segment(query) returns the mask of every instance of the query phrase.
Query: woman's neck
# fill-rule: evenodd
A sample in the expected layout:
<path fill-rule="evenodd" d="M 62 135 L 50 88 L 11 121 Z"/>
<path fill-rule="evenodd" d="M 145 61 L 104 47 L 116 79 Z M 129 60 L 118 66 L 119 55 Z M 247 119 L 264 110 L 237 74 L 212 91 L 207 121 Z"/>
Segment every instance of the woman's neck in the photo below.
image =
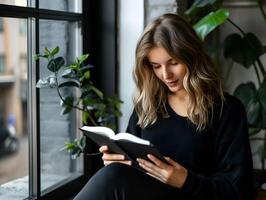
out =
<path fill-rule="evenodd" d="M 169 94 L 168 97 L 168 102 L 169 104 L 175 112 L 179 115 L 184 116 L 188 116 L 188 112 L 189 98 L 188 93 L 183 91 L 179 91 L 178 93 L 173 94 Z"/>
<path fill-rule="evenodd" d="M 175 99 L 182 102 L 188 102 L 189 98 L 189 96 L 186 90 L 184 89 L 183 89 L 179 91 L 178 92 L 169 94 L 169 97 L 173 99 Z"/>

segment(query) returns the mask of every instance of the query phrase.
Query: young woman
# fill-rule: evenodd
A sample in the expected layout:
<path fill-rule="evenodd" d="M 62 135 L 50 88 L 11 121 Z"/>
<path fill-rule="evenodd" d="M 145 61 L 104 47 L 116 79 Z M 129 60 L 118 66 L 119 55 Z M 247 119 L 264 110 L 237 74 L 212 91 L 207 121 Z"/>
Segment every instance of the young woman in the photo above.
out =
<path fill-rule="evenodd" d="M 221 80 L 215 71 L 214 65 L 203 47 L 202 43 L 191 26 L 182 18 L 174 14 L 164 14 L 147 26 L 136 47 L 136 61 L 134 74 L 137 90 L 134 100 L 134 111 L 130 118 L 127 131 L 142 138 L 149 140 L 165 157 L 168 163 L 163 162 L 152 155 L 148 155 L 149 160 L 137 159 L 139 166 L 145 169 L 146 174 L 132 167 L 132 161 L 125 160 L 125 156 L 108 153 L 108 146 L 103 146 L 99 149 L 103 154 L 102 158 L 105 166 L 96 173 L 77 196 L 75 200 L 93 199 L 98 200 L 157 200 L 165 199 L 188 200 L 245 200 L 252 199 L 252 160 L 249 142 L 245 109 L 238 99 L 223 92 Z"/>

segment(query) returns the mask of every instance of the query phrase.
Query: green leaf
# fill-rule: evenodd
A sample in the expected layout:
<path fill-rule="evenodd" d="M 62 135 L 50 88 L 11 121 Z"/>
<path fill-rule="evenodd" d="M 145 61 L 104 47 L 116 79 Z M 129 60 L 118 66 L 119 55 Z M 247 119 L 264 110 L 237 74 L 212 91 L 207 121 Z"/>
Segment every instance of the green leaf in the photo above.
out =
<path fill-rule="evenodd" d="M 37 53 L 34 57 L 35 62 L 36 61 L 39 60 L 42 55 L 38 54 Z"/>
<path fill-rule="evenodd" d="M 62 104 L 61 106 L 63 107 L 60 114 L 63 115 L 68 113 L 71 112 L 72 108 L 73 108 L 74 98 L 71 96 L 67 96 L 64 100 L 63 102 L 62 100 Z"/>
<path fill-rule="evenodd" d="M 82 122 L 86 125 L 88 122 L 89 113 L 85 111 L 82 113 Z"/>
<path fill-rule="evenodd" d="M 262 128 L 265 129 L 266 129 L 266 77 L 265 77 L 263 82 L 260 87 L 258 91 L 258 95 L 260 100 L 260 102 L 262 106 L 261 112 L 263 113 L 261 113 L 262 121 Z"/>
<path fill-rule="evenodd" d="M 87 58 L 88 58 L 89 54 L 85 54 L 78 57 L 79 64 L 80 63 L 84 62 Z"/>
<path fill-rule="evenodd" d="M 61 77 L 64 78 L 75 78 L 75 72 L 73 70 L 69 69 L 65 69 L 61 74 Z"/>
<path fill-rule="evenodd" d="M 258 128 L 249 127 L 249 131 L 247 132 L 249 132 L 249 136 L 253 136 L 260 132 L 260 130 L 262 129 Z"/>
<path fill-rule="evenodd" d="M 49 56 L 50 54 L 50 52 L 48 48 L 46 47 L 45 46 L 45 51 L 44 52 L 46 56 Z"/>
<path fill-rule="evenodd" d="M 194 16 L 201 10 L 199 9 L 203 9 L 205 8 L 206 10 L 206 6 L 210 6 L 214 4 L 214 3 L 218 1 L 216 0 L 195 0 L 193 4 L 192 3 L 191 7 L 184 13 L 189 16 Z"/>
<path fill-rule="evenodd" d="M 70 80 L 72 81 L 67 81 L 63 83 L 59 84 L 58 88 L 67 87 L 79 87 L 80 86 L 78 82 L 76 81 L 74 81 Z"/>
<path fill-rule="evenodd" d="M 60 48 L 58 46 L 56 47 L 51 51 L 50 56 L 54 56 L 55 55 L 59 52 Z"/>
<path fill-rule="evenodd" d="M 63 57 L 58 57 L 54 59 L 52 59 L 50 60 L 47 66 L 48 69 L 52 72 L 56 72 L 64 65 L 65 61 Z"/>
<path fill-rule="evenodd" d="M 56 87 L 56 77 L 53 75 L 49 75 L 51 76 L 46 76 L 48 77 L 44 78 L 39 79 L 36 85 L 37 88 L 43 88 L 47 87 L 54 88 Z"/>
<path fill-rule="evenodd" d="M 235 62 L 239 63 L 245 67 L 245 68 L 249 68 L 263 53 L 264 55 L 264 49 L 262 44 L 258 38 L 252 33 L 248 33 L 242 38 L 239 34 L 233 33 L 235 34 L 231 34 L 225 38 L 224 43 L 224 57 L 226 58 L 230 58 Z"/>
<path fill-rule="evenodd" d="M 229 11 L 226 9 L 220 9 L 215 12 L 212 12 L 210 13 L 193 26 L 199 37 L 203 40 L 204 40 L 207 35 L 216 28 L 224 22 L 229 16 Z"/>
<path fill-rule="evenodd" d="M 86 71 L 84 74 L 84 77 L 89 80 L 90 78 L 90 71 Z"/>
<path fill-rule="evenodd" d="M 248 122 L 249 125 L 255 127 L 260 127 L 260 115 L 261 105 L 258 98 L 257 97 L 257 93 L 256 88 L 253 82 L 247 82 L 249 83 L 244 83 L 239 85 L 234 92 L 234 96 L 238 97 L 244 105 L 246 109 L 247 114 Z"/>

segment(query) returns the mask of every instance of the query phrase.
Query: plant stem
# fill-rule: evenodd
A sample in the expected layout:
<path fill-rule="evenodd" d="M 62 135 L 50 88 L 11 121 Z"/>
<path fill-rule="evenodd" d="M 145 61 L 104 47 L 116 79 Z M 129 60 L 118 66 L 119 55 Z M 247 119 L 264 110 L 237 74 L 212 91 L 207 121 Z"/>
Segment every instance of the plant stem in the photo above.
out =
<path fill-rule="evenodd" d="M 258 5 L 260 9 L 265 21 L 266 21 L 266 14 L 265 14 L 261 0 L 257 0 Z"/>
<path fill-rule="evenodd" d="M 90 114 L 91 113 L 88 113 L 88 117 L 93 125 L 96 126 L 97 126 L 96 122 L 94 120 Z"/>
<path fill-rule="evenodd" d="M 256 63 L 253 63 L 253 64 L 256 74 L 259 86 L 261 85 L 261 82 L 259 74 Z"/>
<path fill-rule="evenodd" d="M 58 82 L 57 73 L 56 71 L 55 74 L 56 87 L 58 95 L 63 102 L 65 104 L 72 107 L 73 108 L 77 109 L 81 111 L 83 111 L 83 109 L 77 106 L 75 106 L 71 104 L 70 104 L 67 102 L 65 100 L 62 96 L 59 90 L 58 84 L 59 86 Z"/>
<path fill-rule="evenodd" d="M 55 74 L 56 87 L 58 95 L 63 102 L 65 104 L 72 107 L 73 108 L 74 108 L 83 112 L 84 112 L 84 109 L 81 108 L 77 106 L 70 104 L 67 102 L 65 100 L 62 96 L 59 90 L 59 89 L 58 85 L 59 87 L 58 80 L 58 75 L 56 71 Z M 93 125 L 96 126 L 97 126 L 96 122 L 94 120 L 90 114 L 91 113 L 88 113 L 88 117 Z"/>
<path fill-rule="evenodd" d="M 246 34 L 240 27 L 231 20 L 228 18 L 227 19 L 228 23 L 229 22 L 242 33 L 243 36 L 247 35 Z"/>

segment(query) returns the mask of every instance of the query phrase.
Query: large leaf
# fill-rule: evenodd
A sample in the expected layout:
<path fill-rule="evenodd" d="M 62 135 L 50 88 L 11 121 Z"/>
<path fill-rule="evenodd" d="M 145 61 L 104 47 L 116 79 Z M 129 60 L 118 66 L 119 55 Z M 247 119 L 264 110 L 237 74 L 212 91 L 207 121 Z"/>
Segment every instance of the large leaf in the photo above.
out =
<path fill-rule="evenodd" d="M 260 127 L 261 118 L 260 117 L 261 109 L 261 105 L 258 98 L 256 88 L 253 82 L 247 82 L 249 83 L 244 83 L 239 85 L 234 92 L 234 95 L 239 98 L 244 105 L 246 109 L 248 121 L 248 124 L 253 127 Z"/>
<path fill-rule="evenodd" d="M 52 72 L 56 72 L 64 65 L 65 61 L 63 57 L 58 57 L 54 59 L 52 59 L 50 60 L 47 66 L 48 69 Z"/>
<path fill-rule="evenodd" d="M 78 82 L 76 81 L 74 81 L 70 80 L 72 81 L 67 81 L 63 83 L 59 84 L 58 88 L 59 86 L 59 88 L 66 87 L 79 87 L 80 86 Z"/>
<path fill-rule="evenodd" d="M 64 99 L 64 103 L 62 100 L 61 106 L 63 107 L 60 114 L 63 115 L 68 113 L 72 110 L 74 101 L 74 97 L 72 96 L 68 96 Z"/>
<path fill-rule="evenodd" d="M 53 75 L 49 75 L 48 77 L 39 79 L 36 85 L 37 88 L 43 88 L 47 87 L 54 88 L 56 87 L 56 77 Z"/>
<path fill-rule="evenodd" d="M 266 77 L 265 77 L 263 82 L 258 91 L 258 94 L 262 107 L 261 111 L 262 110 L 261 118 L 262 116 L 262 128 L 266 129 Z"/>
<path fill-rule="evenodd" d="M 222 0 L 195 0 L 193 4 L 190 7 L 185 13 L 187 16 L 192 17 L 203 11 L 212 12 L 214 8 L 217 9 L 219 8 L 222 2 Z"/>
<path fill-rule="evenodd" d="M 216 28 L 224 22 L 229 16 L 229 11 L 226 9 L 220 9 L 215 12 L 212 12 L 210 13 L 193 26 L 199 37 L 203 40 L 204 40 L 207 35 Z"/>
<path fill-rule="evenodd" d="M 241 64 L 242 65 L 247 68 L 249 68 L 263 53 L 264 55 L 264 49 L 262 44 L 258 38 L 252 33 L 247 33 L 243 38 L 238 34 L 237 35 L 236 33 L 228 35 L 224 41 L 224 54 L 225 58 L 230 58 L 234 61 Z"/>

